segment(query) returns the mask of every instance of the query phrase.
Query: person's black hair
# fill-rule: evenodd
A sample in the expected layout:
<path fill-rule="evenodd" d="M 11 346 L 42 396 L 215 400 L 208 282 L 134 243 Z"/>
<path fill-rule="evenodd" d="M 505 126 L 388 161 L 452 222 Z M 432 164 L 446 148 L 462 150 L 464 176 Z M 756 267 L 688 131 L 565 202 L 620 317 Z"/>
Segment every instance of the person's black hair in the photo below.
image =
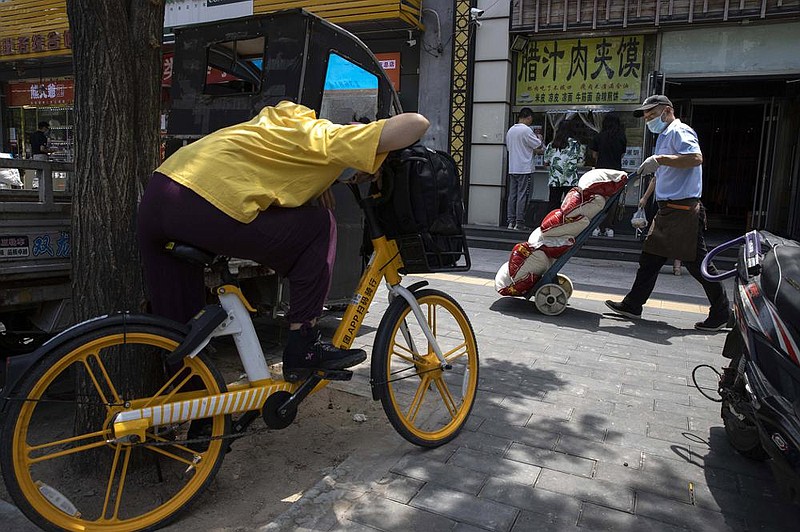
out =
<path fill-rule="evenodd" d="M 50 126 L 48 122 L 46 121 L 40 121 L 38 124 L 38 128 L 41 129 L 45 127 L 49 128 Z"/>
<path fill-rule="evenodd" d="M 562 120 L 557 129 L 551 144 L 555 149 L 563 149 L 567 147 L 569 138 L 574 138 L 576 129 L 576 121 L 569 119 Z"/>
<path fill-rule="evenodd" d="M 621 134 L 624 135 L 625 131 L 620 120 L 619 116 L 613 112 L 609 112 L 604 118 L 603 123 L 601 128 L 601 132 L 616 136 Z"/>
<path fill-rule="evenodd" d="M 521 119 L 533 118 L 533 112 L 529 107 L 525 107 L 520 110 L 518 117 L 518 120 Z"/>

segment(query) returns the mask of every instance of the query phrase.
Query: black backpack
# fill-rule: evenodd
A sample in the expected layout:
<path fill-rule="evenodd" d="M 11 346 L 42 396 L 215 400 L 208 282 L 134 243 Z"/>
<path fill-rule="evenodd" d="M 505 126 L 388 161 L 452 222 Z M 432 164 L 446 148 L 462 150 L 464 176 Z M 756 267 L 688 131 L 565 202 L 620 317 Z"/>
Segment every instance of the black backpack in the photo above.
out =
<path fill-rule="evenodd" d="M 461 185 L 456 164 L 452 157 L 445 152 L 431 149 L 418 143 L 404 149 L 391 152 L 384 163 L 380 191 L 383 199 L 378 208 L 378 219 L 388 238 L 397 240 L 408 273 L 421 273 L 434 270 L 452 269 L 467 250 L 462 224 L 464 208 L 462 200 Z"/>

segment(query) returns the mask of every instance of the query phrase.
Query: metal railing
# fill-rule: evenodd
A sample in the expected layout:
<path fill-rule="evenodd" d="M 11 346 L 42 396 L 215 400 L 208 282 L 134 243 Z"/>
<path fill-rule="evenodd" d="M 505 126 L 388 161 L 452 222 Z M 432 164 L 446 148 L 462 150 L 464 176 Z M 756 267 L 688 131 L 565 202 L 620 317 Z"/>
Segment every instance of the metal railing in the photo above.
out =
<path fill-rule="evenodd" d="M 17 211 L 21 209 L 29 210 L 35 205 L 46 208 L 51 207 L 58 201 L 59 203 L 68 202 L 71 196 L 72 184 L 74 173 L 74 163 L 12 159 L 0 159 L 0 169 L 15 169 L 19 171 L 22 184 L 22 188 L 0 188 L 0 212 Z M 34 175 L 25 171 L 35 171 Z M 57 185 L 53 181 L 60 181 Z"/>

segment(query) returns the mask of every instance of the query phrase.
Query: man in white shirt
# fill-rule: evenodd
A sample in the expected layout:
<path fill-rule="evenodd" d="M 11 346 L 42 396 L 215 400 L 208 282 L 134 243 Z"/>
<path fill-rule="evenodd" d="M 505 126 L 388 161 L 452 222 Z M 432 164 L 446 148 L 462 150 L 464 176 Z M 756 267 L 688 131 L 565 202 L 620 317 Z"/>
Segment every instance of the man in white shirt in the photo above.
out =
<path fill-rule="evenodd" d="M 535 135 L 530 126 L 533 121 L 533 112 L 529 107 L 521 108 L 518 118 L 518 122 L 509 129 L 506 135 L 506 143 L 509 154 L 508 161 L 509 187 L 508 191 L 507 212 L 508 229 L 525 230 L 524 221 L 525 209 L 528 199 L 528 194 L 533 168 L 533 153 L 541 153 L 542 139 Z"/>

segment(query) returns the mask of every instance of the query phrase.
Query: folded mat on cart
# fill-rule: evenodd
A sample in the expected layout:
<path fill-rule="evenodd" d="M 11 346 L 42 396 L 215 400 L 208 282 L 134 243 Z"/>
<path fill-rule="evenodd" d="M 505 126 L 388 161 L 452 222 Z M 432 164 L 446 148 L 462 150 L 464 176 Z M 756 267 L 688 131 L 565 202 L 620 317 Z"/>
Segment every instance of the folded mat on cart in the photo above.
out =
<path fill-rule="evenodd" d="M 499 294 L 509 296 L 525 296 L 551 266 L 556 259 L 568 251 L 575 243 L 575 237 L 588 227 L 592 219 L 602 211 L 606 203 L 606 198 L 617 192 L 627 182 L 627 175 L 623 172 L 614 170 L 596 169 L 585 173 L 579 180 L 579 185 L 568 192 L 560 208 L 552 211 L 544 218 L 540 227 L 534 230 L 530 235 L 527 242 L 518 243 L 513 248 L 508 261 L 501 266 L 495 277 L 495 288 Z"/>

